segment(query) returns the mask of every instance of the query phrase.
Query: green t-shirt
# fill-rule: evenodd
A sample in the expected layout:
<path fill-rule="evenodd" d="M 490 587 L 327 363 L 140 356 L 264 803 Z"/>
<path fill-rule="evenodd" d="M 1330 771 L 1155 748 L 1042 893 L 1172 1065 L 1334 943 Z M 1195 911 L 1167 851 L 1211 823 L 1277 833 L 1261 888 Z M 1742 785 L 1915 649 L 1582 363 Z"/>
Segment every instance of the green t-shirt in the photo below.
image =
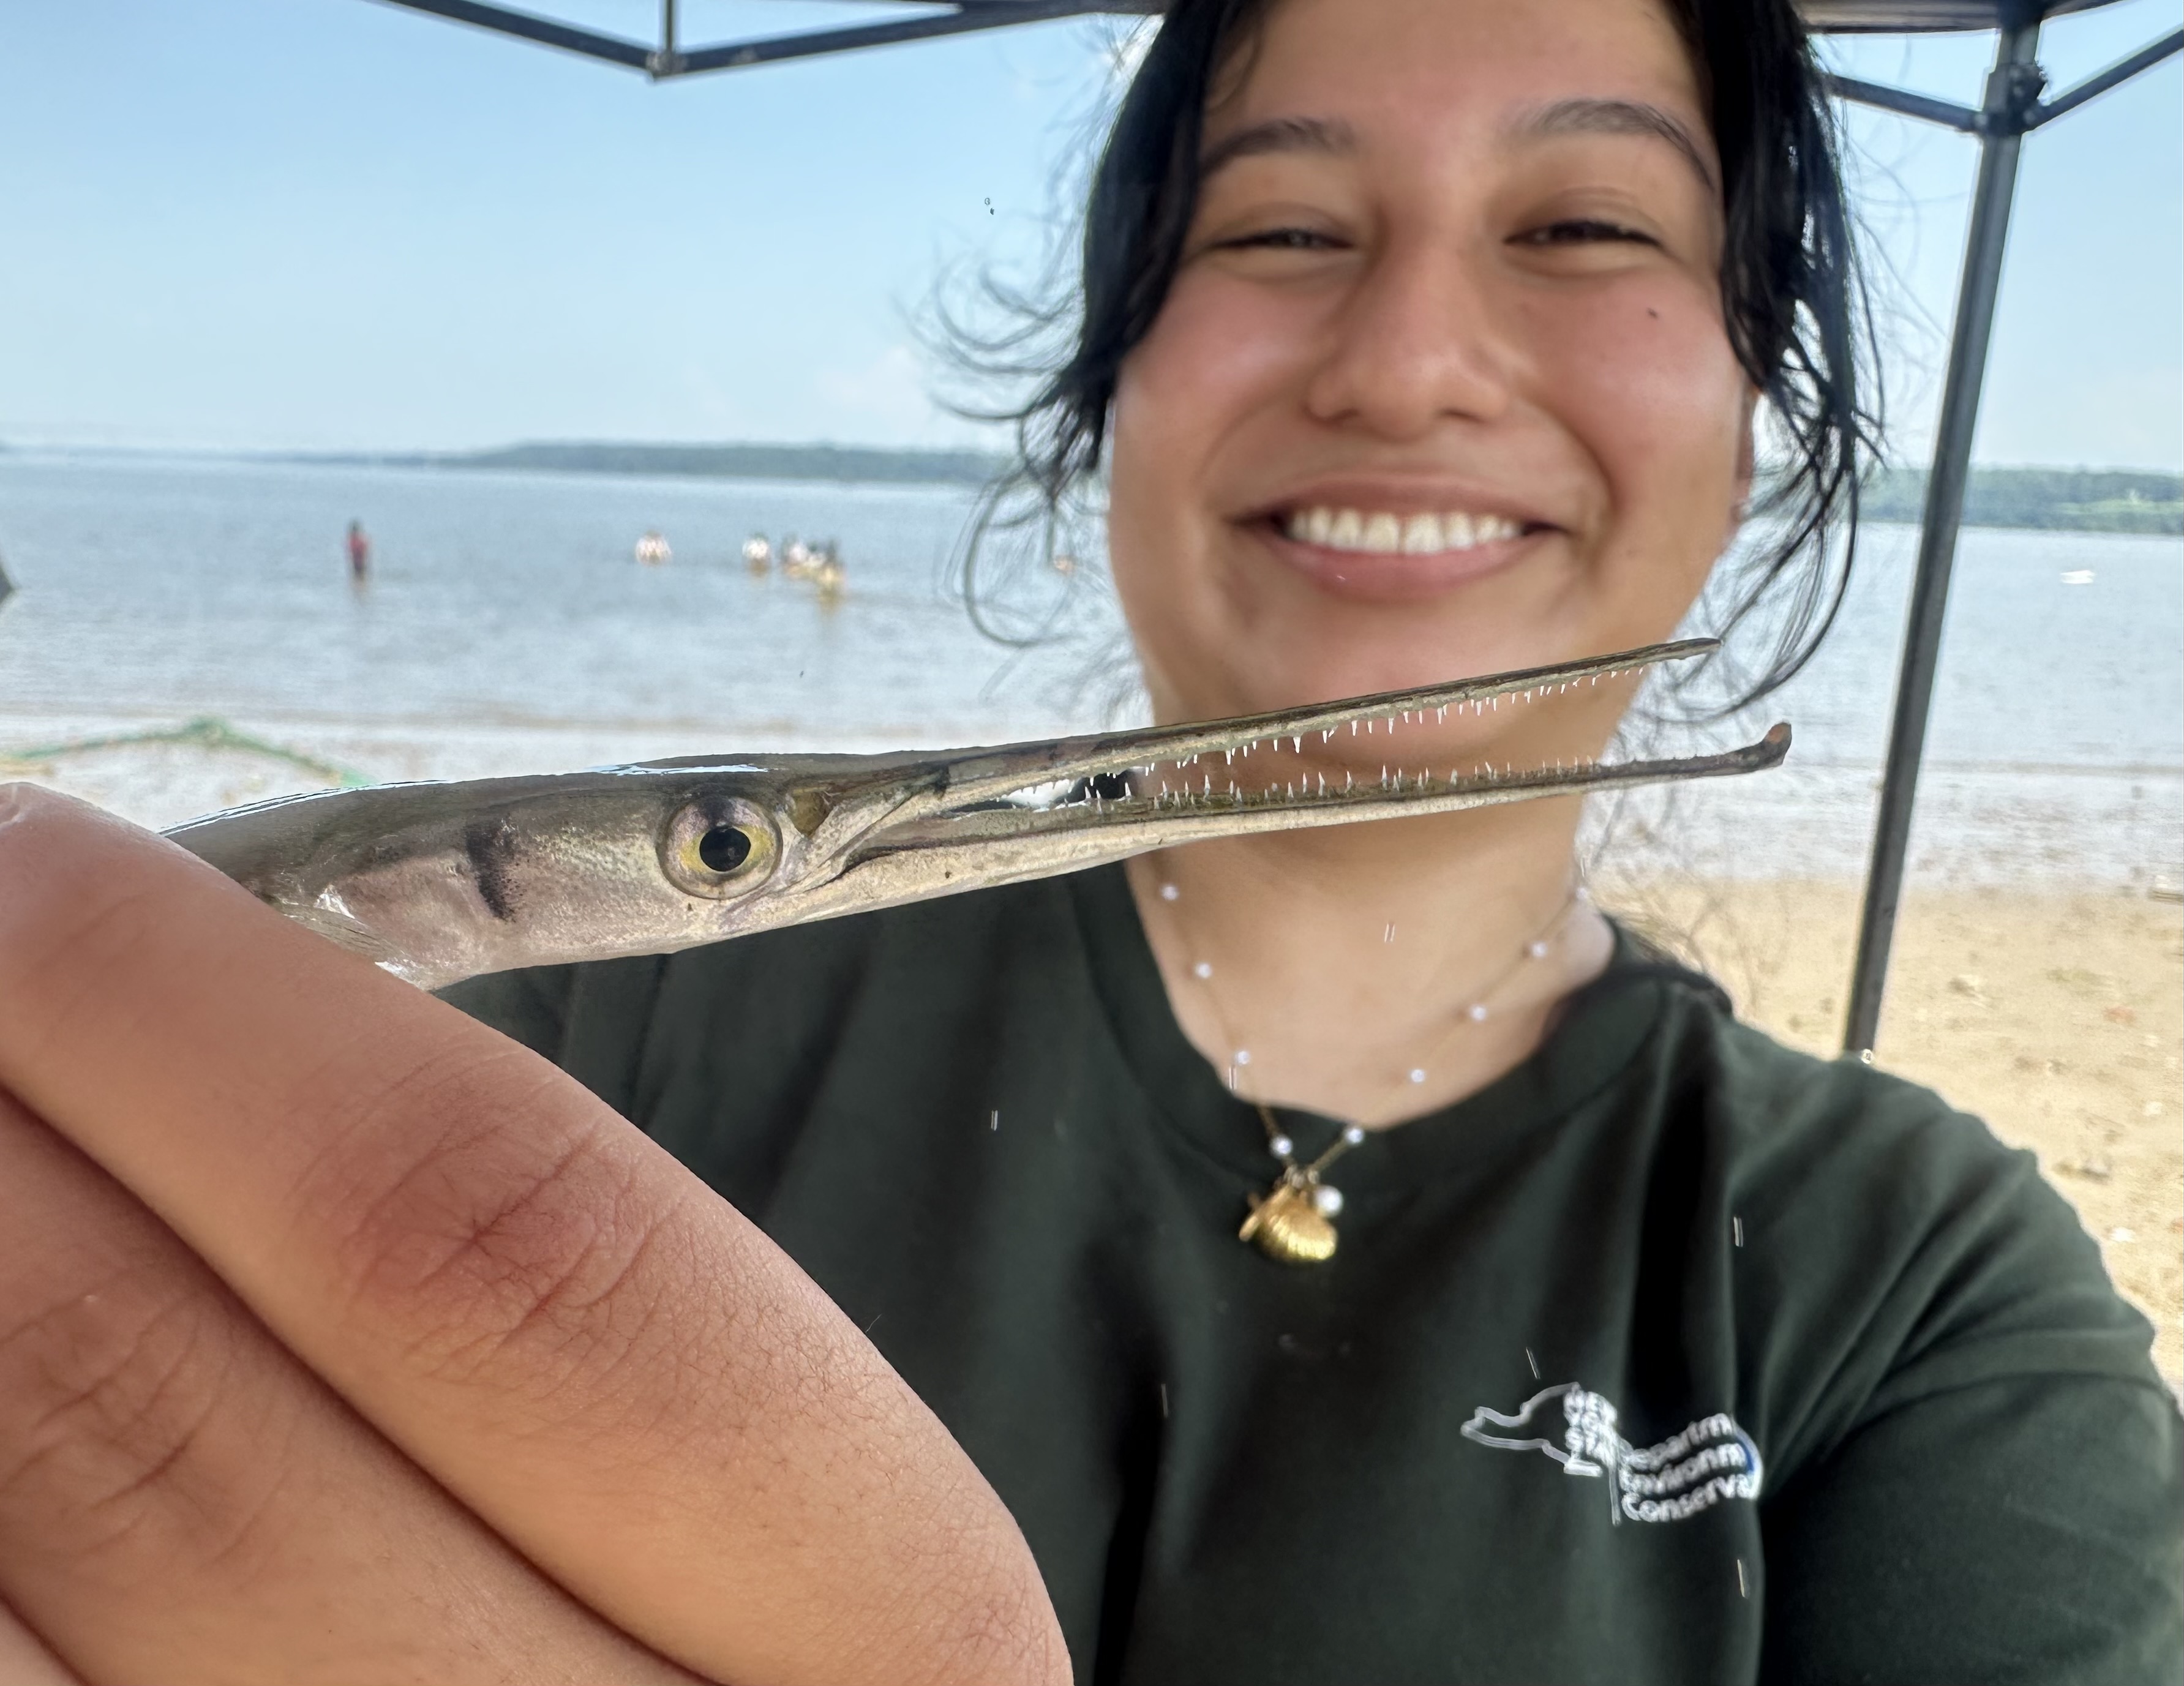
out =
<path fill-rule="evenodd" d="M 2177 1409 L 2148 1360 L 2149 1327 L 2114 1294 L 2092 1244 L 2033 1164 L 1928 1093 L 1852 1062 L 1816 1062 L 1737 1024 L 1705 981 L 1622 949 L 1533 1058 L 1478 1095 L 1358 1146 L 1328 1173 L 1346 1198 L 1330 1263 L 1284 1266 L 1236 1239 L 1247 1196 L 1276 1171 L 1256 1113 L 1232 1097 L 1176 1026 L 1120 869 L 1108 868 L 648 959 L 474 980 L 450 998 L 564 1066 L 766 1228 L 873 1340 L 973 1457 L 1019 1522 L 1044 1572 L 1082 1681 L 1151 1683 L 2167 1681 L 2184 1672 L 2184 1491 Z M 1288 1113 L 1301 1157 L 1334 1139 L 1332 1121 Z"/>

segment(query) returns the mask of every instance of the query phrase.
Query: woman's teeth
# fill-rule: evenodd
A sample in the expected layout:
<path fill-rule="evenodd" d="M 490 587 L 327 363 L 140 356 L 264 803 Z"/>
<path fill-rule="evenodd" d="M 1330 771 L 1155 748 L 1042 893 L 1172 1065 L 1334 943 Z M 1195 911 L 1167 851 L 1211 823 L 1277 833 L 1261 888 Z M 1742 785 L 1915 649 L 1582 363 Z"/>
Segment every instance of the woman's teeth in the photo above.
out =
<path fill-rule="evenodd" d="M 1429 554 L 1465 550 L 1477 545 L 1522 536 L 1522 524 L 1507 517 L 1463 513 L 1398 515 L 1316 507 L 1290 512 L 1283 526 L 1288 537 L 1332 549 L 1375 554 Z"/>

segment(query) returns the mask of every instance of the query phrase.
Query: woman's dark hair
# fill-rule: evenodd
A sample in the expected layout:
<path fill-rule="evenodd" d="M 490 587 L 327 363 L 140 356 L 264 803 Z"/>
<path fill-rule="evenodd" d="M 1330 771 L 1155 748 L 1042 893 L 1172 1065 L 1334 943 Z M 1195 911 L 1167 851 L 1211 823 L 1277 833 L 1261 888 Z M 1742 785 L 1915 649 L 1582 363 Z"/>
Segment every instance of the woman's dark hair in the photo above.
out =
<path fill-rule="evenodd" d="M 1791 0 L 1661 0 L 1686 42 L 1709 102 L 1727 214 L 1719 282 L 1729 335 L 1741 367 L 1763 398 L 1774 447 L 1763 458 L 1752 512 L 1768 522 L 1769 542 L 1717 577 L 1719 632 L 1725 636 L 1766 609 L 1768 653 L 1752 669 L 1725 675 L 1735 709 L 1780 686 L 1808 660 L 1839 609 L 1853 554 L 1862 458 L 1878 444 L 1877 405 L 1859 387 L 1871 364 L 1868 323 L 1825 90 Z M 996 340 L 957 345 L 973 365 L 1039 381 L 1028 403 L 984 414 L 1015 423 L 1018 449 L 1013 470 L 989 489 L 964 543 L 964 579 L 974 619 L 1000 637 L 980 597 L 979 569 L 985 547 L 1000 534 L 1036 527 L 1050 561 L 1072 503 L 1099 476 L 1120 364 L 1150 331 L 1174 278 L 1195 208 L 1202 120 L 1217 80 L 1249 46 L 1274 0 L 1173 0 L 1118 110 L 1092 180 L 1082 231 L 1081 280 L 1065 306 L 1050 312 L 1003 292 L 1020 326 Z M 1070 340 L 1045 367 L 1023 355 L 1058 325 Z"/>

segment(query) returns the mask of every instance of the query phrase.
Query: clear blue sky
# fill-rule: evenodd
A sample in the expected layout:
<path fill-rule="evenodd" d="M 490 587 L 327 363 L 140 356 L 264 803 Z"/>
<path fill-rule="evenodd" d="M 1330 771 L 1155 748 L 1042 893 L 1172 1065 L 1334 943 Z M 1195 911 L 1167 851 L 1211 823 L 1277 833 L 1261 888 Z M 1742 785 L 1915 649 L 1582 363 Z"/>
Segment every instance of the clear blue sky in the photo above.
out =
<path fill-rule="evenodd" d="M 536 437 L 948 442 L 972 436 L 928 399 L 931 375 L 906 325 L 944 264 L 1032 252 L 1057 207 L 1056 183 L 1081 167 L 1122 24 L 1070 22 L 650 86 L 640 76 L 362 0 L 10 0 L 0 24 L 0 441 L 304 448 L 453 448 Z M 2175 60 L 2029 141 L 1978 453 L 1984 461 L 2184 467 L 2184 72 Z M 1889 117 L 1853 119 L 1861 205 L 1894 277 L 1885 287 L 1898 450 L 1916 459 L 1926 437 L 1962 242 L 1972 145 Z M 1975 100 L 1992 42 L 1978 36 L 1917 42 L 1881 38 L 1830 49 L 1853 73 Z M 2045 61 L 2067 83 L 2176 24 L 2176 0 L 2127 1 L 2049 27 Z M 859 15 L 811 0 L 684 0 L 686 41 Z M 654 0 L 539 0 L 535 8 L 638 36 L 657 21 Z"/>

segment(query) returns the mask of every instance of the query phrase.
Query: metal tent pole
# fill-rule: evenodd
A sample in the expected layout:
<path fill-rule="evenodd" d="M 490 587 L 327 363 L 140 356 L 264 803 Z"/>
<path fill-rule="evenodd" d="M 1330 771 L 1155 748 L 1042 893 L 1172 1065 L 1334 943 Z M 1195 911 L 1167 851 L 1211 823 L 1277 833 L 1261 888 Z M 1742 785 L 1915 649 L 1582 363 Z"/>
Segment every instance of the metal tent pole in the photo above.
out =
<path fill-rule="evenodd" d="M 1901 893 L 1910 826 L 2017 173 L 2021 138 L 2032 122 L 2043 80 L 2035 61 L 2041 18 L 2036 0 L 2005 21 L 1975 131 L 1981 138 L 1980 164 L 1933 460 L 1925 494 L 1921 535 L 1847 1020 L 1844 1049 L 1871 1060 Z"/>

